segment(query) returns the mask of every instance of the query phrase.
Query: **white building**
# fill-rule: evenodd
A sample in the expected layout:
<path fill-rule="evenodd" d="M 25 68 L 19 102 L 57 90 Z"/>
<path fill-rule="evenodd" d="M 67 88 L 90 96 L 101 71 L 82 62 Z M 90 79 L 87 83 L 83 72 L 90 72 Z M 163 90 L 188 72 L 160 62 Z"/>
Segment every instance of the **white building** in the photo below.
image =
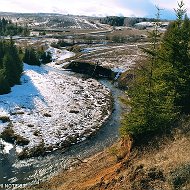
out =
<path fill-rule="evenodd" d="M 40 32 L 36 31 L 30 31 L 30 36 L 39 36 Z"/>

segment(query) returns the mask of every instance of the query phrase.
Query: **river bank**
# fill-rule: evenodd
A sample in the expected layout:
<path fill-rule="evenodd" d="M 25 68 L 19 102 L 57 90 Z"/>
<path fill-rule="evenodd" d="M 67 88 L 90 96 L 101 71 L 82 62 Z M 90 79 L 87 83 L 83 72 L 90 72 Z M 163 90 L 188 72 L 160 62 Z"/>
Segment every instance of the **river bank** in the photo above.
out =
<path fill-rule="evenodd" d="M 40 178 L 40 182 L 44 181 L 57 174 L 62 168 L 66 168 L 72 163 L 73 157 L 82 158 L 88 157 L 102 150 L 106 147 L 112 145 L 118 138 L 118 132 L 120 113 L 121 110 L 119 101 L 119 97 L 122 92 L 114 86 L 111 82 L 104 79 L 99 79 L 99 83 L 93 79 L 89 79 L 88 85 L 94 84 L 93 83 L 97 84 L 102 88 L 109 94 L 111 93 L 113 97 L 111 105 L 113 104 L 113 113 L 110 109 L 110 117 L 103 124 L 103 126 L 97 130 L 95 135 L 90 136 L 84 141 L 71 146 L 65 149 L 55 150 L 51 153 L 50 151 L 47 155 L 42 156 L 27 158 L 29 159 L 18 160 L 14 144 L 6 143 L 4 149 L 0 151 L 0 162 L 2 166 L 0 173 L 0 183 L 5 184 L 12 184 L 16 183 L 23 184 L 38 184 Z M 62 75 L 68 76 L 69 80 L 73 76 L 81 78 L 77 83 L 84 80 L 88 80 L 87 77 L 84 78 L 80 75 L 67 71 L 61 70 L 57 64 L 55 67 L 56 68 L 47 66 L 48 71 L 42 73 L 42 77 L 46 76 L 47 72 L 53 73 L 57 72 L 58 76 L 62 77 Z M 37 93 L 36 99 L 40 95 Z M 23 114 L 18 114 L 21 118 Z M 94 85 L 93 88 L 93 97 L 94 95 Z M 1 126 L 7 123 L 1 123 Z M 40 73 L 36 73 L 36 75 L 40 75 Z M 44 118 L 50 119 L 48 116 Z M 101 102 L 105 105 L 106 102 Z M 41 85 L 45 85 L 42 82 Z M 16 144 L 17 149 L 18 151 L 18 147 Z M 95 110 L 98 108 L 96 106 Z M 34 74 L 34 71 L 31 72 Z"/>
<path fill-rule="evenodd" d="M 122 146 L 122 141 L 120 141 L 100 152 L 90 157 L 80 160 L 73 160 L 73 165 L 62 171 L 56 176 L 53 177 L 49 180 L 36 186 L 27 187 L 27 190 L 36 190 L 34 189 L 42 190 L 46 189 L 57 190 L 104 190 L 108 189 L 116 190 L 120 189 L 125 190 L 146 190 L 150 189 L 161 190 L 189 190 L 190 186 L 190 152 L 189 145 L 190 147 L 189 118 L 184 125 L 173 131 L 171 135 L 160 137 L 149 143 L 149 145 L 133 149 L 118 160 L 118 156 L 122 154 L 127 148 Z"/>

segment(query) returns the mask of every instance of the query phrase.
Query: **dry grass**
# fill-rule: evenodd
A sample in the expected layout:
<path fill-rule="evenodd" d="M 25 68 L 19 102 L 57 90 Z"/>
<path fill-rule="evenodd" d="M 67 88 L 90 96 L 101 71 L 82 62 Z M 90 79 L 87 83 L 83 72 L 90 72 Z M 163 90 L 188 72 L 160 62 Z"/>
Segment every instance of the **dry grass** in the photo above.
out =
<path fill-rule="evenodd" d="M 141 30 L 133 28 L 123 28 L 120 30 L 116 30 L 111 33 L 108 35 L 109 37 L 118 36 L 124 36 L 122 37 L 131 36 L 137 36 L 146 35 L 148 34 L 147 30 Z"/>
<path fill-rule="evenodd" d="M 144 150 L 134 150 L 130 152 L 131 141 L 123 141 L 115 144 L 113 147 L 101 152 L 94 156 L 87 159 L 82 163 L 78 163 L 47 182 L 39 185 L 35 188 L 31 188 L 33 189 L 70 190 L 102 190 L 106 189 L 113 190 L 189 190 L 190 184 L 190 140 L 189 127 L 186 126 L 184 134 L 184 128 L 178 129 L 174 134 L 169 137 L 161 138 L 156 144 L 145 147 Z M 122 155 L 122 159 L 115 159 Z"/>
<path fill-rule="evenodd" d="M 143 53 L 139 47 L 139 45 L 141 46 L 144 44 L 123 44 L 119 45 L 114 44 L 116 45 L 106 46 L 101 46 L 97 47 L 95 46 L 91 46 L 92 49 L 93 47 L 93 51 L 87 53 L 83 53 L 77 60 L 79 61 L 83 61 L 84 60 L 88 62 L 92 62 L 96 63 L 98 61 L 101 66 L 109 68 L 119 68 L 123 70 L 127 70 L 133 65 L 134 65 L 138 64 L 141 60 L 145 59 L 145 57 Z"/>

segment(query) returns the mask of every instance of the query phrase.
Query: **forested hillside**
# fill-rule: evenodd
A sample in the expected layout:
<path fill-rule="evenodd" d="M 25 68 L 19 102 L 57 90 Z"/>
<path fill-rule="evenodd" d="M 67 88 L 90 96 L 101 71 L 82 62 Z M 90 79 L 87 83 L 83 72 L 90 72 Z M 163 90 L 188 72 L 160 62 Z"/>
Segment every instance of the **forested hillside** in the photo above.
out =
<path fill-rule="evenodd" d="M 145 18 L 133 17 L 113 16 L 106 16 L 108 17 L 101 18 L 100 21 L 103 24 L 107 24 L 113 26 L 126 26 L 133 27 L 136 23 L 143 22 L 154 22 L 157 20 L 153 18 Z"/>
<path fill-rule="evenodd" d="M 123 26 L 124 24 L 125 17 L 110 16 L 108 16 L 104 18 L 99 19 L 101 20 L 99 21 L 103 24 L 108 24 L 112 26 Z"/>

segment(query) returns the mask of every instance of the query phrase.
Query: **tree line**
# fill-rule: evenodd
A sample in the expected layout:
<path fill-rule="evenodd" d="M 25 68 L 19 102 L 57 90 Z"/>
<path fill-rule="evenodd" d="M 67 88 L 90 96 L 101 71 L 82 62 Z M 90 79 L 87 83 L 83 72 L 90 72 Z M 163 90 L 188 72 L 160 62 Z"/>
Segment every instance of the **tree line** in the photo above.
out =
<path fill-rule="evenodd" d="M 113 26 L 123 26 L 124 24 L 125 17 L 112 16 L 108 16 L 104 18 L 99 19 L 101 20 L 99 21 L 103 24 L 107 24 Z"/>
<path fill-rule="evenodd" d="M 25 36 L 29 35 L 29 31 L 27 27 L 22 27 L 17 25 L 17 23 L 15 24 L 11 22 L 13 21 L 9 20 L 6 20 L 5 18 L 1 18 L 3 19 L 0 19 L 0 35 L 3 36 L 8 36 L 8 35 L 12 36 L 17 35 L 21 35 Z"/>
<path fill-rule="evenodd" d="M 0 42 L 0 94 L 5 94 L 10 92 L 12 86 L 16 84 L 20 84 L 20 80 L 23 70 L 23 62 L 26 63 L 30 65 L 36 65 L 41 66 L 39 65 L 44 64 L 50 62 L 52 57 L 50 52 L 47 52 L 42 49 L 38 50 L 36 50 L 33 48 L 26 48 L 24 54 L 21 49 L 16 47 L 12 38 L 8 41 L 2 40 Z"/>
<path fill-rule="evenodd" d="M 100 23 L 105 24 L 107 24 L 113 26 L 124 26 L 133 27 L 136 23 L 143 22 L 154 22 L 157 20 L 154 18 L 145 18 L 135 17 L 131 17 L 115 16 L 106 16 L 108 17 L 100 18 Z"/>
<path fill-rule="evenodd" d="M 178 8 L 175 10 L 177 19 L 170 24 L 162 39 L 157 28 L 159 24 L 157 20 L 157 25 L 154 31 L 150 33 L 152 41 L 150 48 L 144 50 L 148 57 L 148 61 L 144 64 L 139 64 L 138 67 L 134 71 L 134 79 L 129 86 L 128 95 L 123 101 L 126 105 L 130 107 L 130 112 L 125 114 L 124 115 L 122 121 L 121 134 L 129 136 L 133 138 L 135 142 L 139 142 L 144 139 L 148 139 L 155 135 L 168 131 L 170 131 L 172 126 L 175 126 L 175 123 L 180 120 L 180 116 L 185 115 L 190 113 L 190 54 L 189 50 L 190 38 L 190 22 L 187 16 L 183 1 L 178 4 Z M 160 11 L 158 8 L 158 18 L 159 20 Z"/>

